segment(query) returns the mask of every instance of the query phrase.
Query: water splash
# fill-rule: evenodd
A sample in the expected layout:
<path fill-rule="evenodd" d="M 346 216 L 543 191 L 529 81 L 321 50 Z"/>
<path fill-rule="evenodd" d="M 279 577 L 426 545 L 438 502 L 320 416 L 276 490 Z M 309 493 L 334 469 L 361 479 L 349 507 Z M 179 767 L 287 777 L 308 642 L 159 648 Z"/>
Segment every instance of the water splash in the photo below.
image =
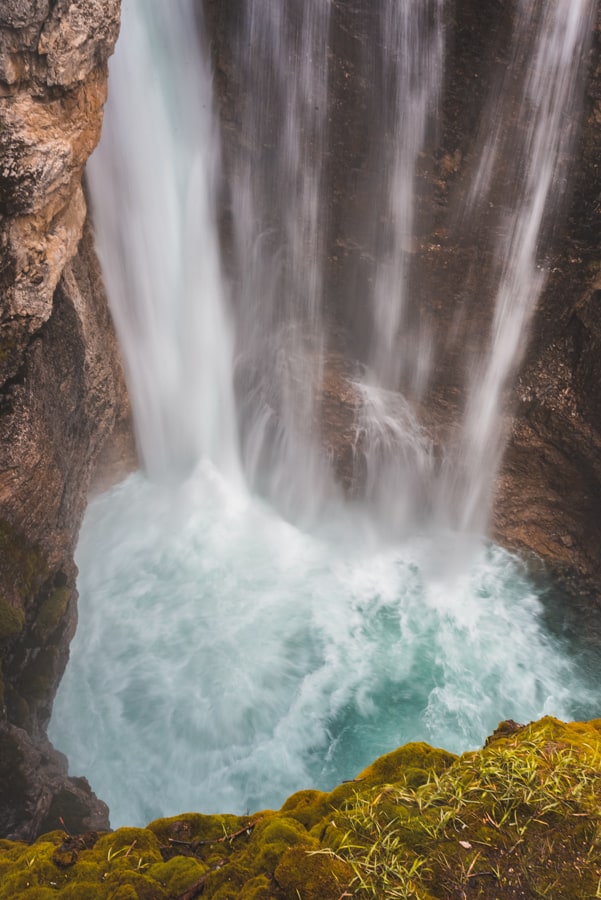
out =
<path fill-rule="evenodd" d="M 461 539 L 449 533 L 444 540 L 412 539 L 402 546 L 368 542 L 361 519 L 349 515 L 335 540 L 305 533 L 279 517 L 271 508 L 238 492 L 205 462 L 173 502 L 173 494 L 137 475 L 91 503 L 78 546 L 80 627 L 71 647 L 71 661 L 57 696 L 49 735 L 68 752 L 72 772 L 85 772 L 110 807 L 112 825 L 142 825 L 153 818 L 189 810 L 237 812 L 280 805 L 291 792 L 308 786 L 327 789 L 353 776 L 378 755 L 413 739 L 459 751 L 479 745 L 503 717 L 525 722 L 547 713 L 568 718 L 593 712 L 597 697 L 560 642 L 544 632 L 541 604 L 518 561 L 497 547 L 481 546 L 467 566 Z"/>

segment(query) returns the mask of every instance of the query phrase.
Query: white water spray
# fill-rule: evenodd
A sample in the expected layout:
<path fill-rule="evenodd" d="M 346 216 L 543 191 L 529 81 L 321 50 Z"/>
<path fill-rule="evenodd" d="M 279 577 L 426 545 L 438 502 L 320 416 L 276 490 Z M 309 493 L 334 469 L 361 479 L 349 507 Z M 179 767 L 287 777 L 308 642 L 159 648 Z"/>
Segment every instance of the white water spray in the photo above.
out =
<path fill-rule="evenodd" d="M 519 564 L 499 548 L 480 547 L 469 567 L 447 565 L 463 553 L 460 540 L 412 540 L 401 546 L 370 546 L 349 516 L 344 534 L 333 541 L 301 532 L 261 503 L 239 494 L 206 463 L 186 485 L 186 503 L 174 511 L 173 498 L 138 474 L 91 504 L 78 547 L 80 626 L 72 645 L 72 658 L 56 700 L 50 735 L 68 753 L 72 772 L 86 774 L 97 792 L 110 804 L 112 826 L 143 824 L 155 817 L 187 811 L 234 812 L 279 806 L 294 790 L 310 787 L 328 789 L 353 776 L 377 756 L 413 739 L 459 751 L 479 745 L 503 717 L 527 721 L 547 713 L 566 718 L 590 714 L 596 699 L 557 640 L 544 633 L 541 605 Z"/>

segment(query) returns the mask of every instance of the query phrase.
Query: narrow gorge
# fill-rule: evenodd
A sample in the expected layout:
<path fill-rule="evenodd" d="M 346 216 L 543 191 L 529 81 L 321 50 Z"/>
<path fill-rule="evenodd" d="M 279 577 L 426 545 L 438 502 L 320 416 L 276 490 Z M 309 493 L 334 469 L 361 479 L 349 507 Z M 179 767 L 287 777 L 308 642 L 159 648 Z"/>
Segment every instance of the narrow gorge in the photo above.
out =
<path fill-rule="evenodd" d="M 192 808 L 211 814 L 277 807 L 302 787 L 329 791 L 401 744 L 422 740 L 456 754 L 481 745 L 500 720 L 598 717 L 601 626 L 601 260 L 599 214 L 601 207 L 601 9 L 591 0 L 546 4 L 536 0 L 379 0 L 226 0 L 113 0 L 8 0 L 0 14 L 0 377 L 0 699 L 0 833 L 26 840 L 63 826 L 69 834 L 108 828 L 134 825 Z M 109 65 L 121 25 L 100 147 L 83 170 L 100 137 Z M 134 466 L 133 428 L 142 469 L 119 481 Z"/>

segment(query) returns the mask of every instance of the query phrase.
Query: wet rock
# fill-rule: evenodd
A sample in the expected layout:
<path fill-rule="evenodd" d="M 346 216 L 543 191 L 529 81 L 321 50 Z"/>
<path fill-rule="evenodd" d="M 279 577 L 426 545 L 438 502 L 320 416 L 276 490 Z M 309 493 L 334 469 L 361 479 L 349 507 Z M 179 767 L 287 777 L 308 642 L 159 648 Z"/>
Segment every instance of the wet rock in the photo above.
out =
<path fill-rule="evenodd" d="M 62 828 L 73 834 L 94 830 L 106 830 L 108 826 L 108 807 L 93 794 L 85 778 L 69 778 L 67 772 L 67 759 L 46 741 L 32 738 L 26 731 L 5 722 L 0 725 L 0 833 L 14 840 L 26 840 L 35 835 Z"/>

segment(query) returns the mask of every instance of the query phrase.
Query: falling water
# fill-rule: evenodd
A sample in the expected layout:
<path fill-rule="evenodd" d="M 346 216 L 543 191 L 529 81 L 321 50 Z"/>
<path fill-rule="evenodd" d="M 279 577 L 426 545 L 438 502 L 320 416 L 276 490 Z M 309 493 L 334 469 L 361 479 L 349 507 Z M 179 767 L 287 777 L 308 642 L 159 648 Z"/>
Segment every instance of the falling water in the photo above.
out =
<path fill-rule="evenodd" d="M 506 391 L 525 350 L 529 324 L 546 280 L 541 243 L 547 227 L 564 200 L 565 168 L 574 135 L 575 121 L 573 110 L 578 108 L 579 61 L 587 47 L 592 30 L 593 4 L 588 0 L 542 4 L 534 0 L 520 0 L 514 27 L 513 56 L 499 94 L 490 101 L 491 118 L 485 122 L 488 133 L 468 202 L 470 215 L 492 204 L 498 214 L 494 252 L 495 305 L 488 347 L 474 365 L 462 439 L 459 452 L 465 466 L 460 475 L 460 489 L 454 495 L 460 527 L 480 532 L 486 527 L 492 487 L 504 449 L 504 415 L 507 404 Z M 506 115 L 497 115 L 502 98 L 506 98 Z M 516 98 L 513 84 L 518 83 Z"/>
<path fill-rule="evenodd" d="M 430 364 L 430 339 L 420 326 L 411 307 L 411 277 L 415 275 L 414 256 L 418 163 L 432 137 L 443 75 L 444 57 L 443 0 L 408 0 L 404 3 L 383 0 L 380 11 L 381 53 L 373 63 L 380 111 L 380 139 L 374 151 L 378 202 L 372 210 L 376 267 L 364 302 L 371 334 L 365 371 L 359 383 L 357 411 L 357 478 L 365 503 L 370 506 L 380 524 L 396 535 L 414 530 L 423 512 L 424 499 L 435 477 L 432 441 L 419 421 L 415 406 L 426 386 Z"/>
<path fill-rule="evenodd" d="M 322 179 L 327 101 L 327 48 L 329 5 L 321 0 L 302 0 L 291 4 L 267 3 L 262 0 L 246 0 L 237 51 L 245 91 L 241 111 L 243 143 L 231 165 L 231 179 L 235 297 L 240 334 L 235 365 L 239 407 L 239 423 L 245 467 L 249 481 L 294 519 L 310 512 L 327 490 L 327 477 L 317 441 L 319 396 L 323 361 L 322 280 L 324 213 Z"/>
<path fill-rule="evenodd" d="M 590 4 L 522 4 L 520 15 L 539 10 L 530 49 L 515 43 L 515 60 L 533 54 L 534 66 L 515 66 L 511 91 L 518 84 L 516 191 L 503 214 L 507 239 L 498 246 L 498 299 L 490 346 L 478 378 L 490 388 L 495 420 L 476 441 L 478 389 L 471 391 L 462 446 L 479 478 L 466 486 L 451 450 L 445 464 L 420 414 L 434 345 L 411 309 L 419 270 L 411 253 L 420 187 L 419 163 L 435 133 L 434 119 L 443 76 L 443 2 L 382 2 L 376 11 L 383 58 L 374 62 L 387 89 L 378 119 L 386 133 L 372 135 L 379 185 L 364 215 L 373 233 L 373 276 L 365 299 L 370 340 L 351 390 L 357 401 L 355 451 L 363 479 L 350 500 L 342 500 L 320 438 L 319 392 L 331 340 L 324 286 L 326 166 L 329 116 L 328 9 L 326 0 L 244 0 L 234 49 L 245 96 L 233 105 L 240 128 L 220 153 L 200 18 L 192 1 L 140 0 L 125 0 L 122 36 L 113 62 L 104 136 L 90 173 L 96 231 L 109 294 L 124 353 L 145 469 L 91 503 L 78 546 L 80 623 L 51 724 L 51 736 L 111 806 L 113 826 L 189 809 L 241 811 L 280 803 L 289 792 L 310 785 L 325 788 L 353 775 L 375 756 L 409 740 L 425 740 L 456 750 L 478 745 L 503 717 L 526 721 L 549 712 L 565 718 L 589 715 L 596 707 L 590 680 L 565 643 L 545 626 L 545 607 L 519 561 L 483 540 L 452 531 L 433 498 L 443 495 L 467 528 L 475 522 L 471 509 L 488 503 L 488 490 L 480 487 L 485 447 L 497 446 L 502 396 L 519 351 L 508 337 L 517 327 L 504 295 L 524 306 L 535 301 L 537 248 L 565 144 L 559 135 L 561 112 L 575 100 L 577 42 L 583 45 Z M 502 126 L 484 150 L 471 203 L 485 204 L 497 161 L 506 155 Z M 217 197 L 229 209 L 231 224 L 217 241 Z"/>
<path fill-rule="evenodd" d="M 384 108 L 384 125 L 382 155 L 378 161 L 382 174 L 384 208 L 377 210 L 378 230 L 376 245 L 379 254 L 373 289 L 368 305 L 373 315 L 373 330 L 368 365 L 371 378 L 377 387 L 397 391 L 402 380 L 418 394 L 427 375 L 428 361 L 427 341 L 419 341 L 420 336 L 410 329 L 407 322 L 410 301 L 412 246 L 415 236 L 417 166 L 435 119 L 442 82 L 444 59 L 443 0 L 409 0 L 403 3 L 386 0 L 382 3 L 381 16 L 382 45 L 380 86 Z M 417 337 L 420 347 L 411 346 Z"/>
<path fill-rule="evenodd" d="M 214 194 L 218 176 L 219 156 L 213 120 L 210 76 L 193 4 L 180 2 L 169 6 L 159 0 L 149 0 L 142 5 L 124 3 L 122 26 L 131 49 L 114 57 L 111 73 L 113 83 L 133 87 L 114 91 L 104 127 L 101 151 L 92 157 L 89 168 L 98 250 L 127 369 L 139 448 L 146 469 L 153 478 L 179 479 L 192 471 L 200 457 L 209 457 L 233 478 L 237 465 L 232 375 L 232 337 L 216 238 Z M 193 96 L 184 96 L 176 87 L 188 81 L 194 85 Z M 128 151 L 122 146 L 127 134 Z"/>

